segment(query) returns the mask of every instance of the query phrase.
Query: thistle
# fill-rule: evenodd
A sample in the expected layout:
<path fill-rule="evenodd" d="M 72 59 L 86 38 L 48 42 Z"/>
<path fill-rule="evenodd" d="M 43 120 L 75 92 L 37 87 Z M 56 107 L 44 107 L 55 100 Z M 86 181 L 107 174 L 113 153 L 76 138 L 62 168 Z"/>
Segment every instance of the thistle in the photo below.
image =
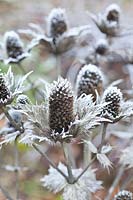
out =
<path fill-rule="evenodd" d="M 112 119 L 114 119 L 119 116 L 121 109 L 121 103 L 123 98 L 122 95 L 121 91 L 117 87 L 111 86 L 110 87 L 106 89 L 103 95 L 102 102 L 109 103 L 109 104 L 104 107 L 102 113 L 102 115 L 108 117 Z"/>
<path fill-rule="evenodd" d="M 4 37 L 5 45 L 6 52 L 9 58 L 13 58 L 16 59 L 16 58 L 24 53 L 23 47 L 23 43 L 21 41 L 19 36 L 16 32 L 12 31 L 8 31 L 10 32 L 6 32 Z"/>
<path fill-rule="evenodd" d="M 94 102 L 96 99 L 96 89 L 99 95 L 102 93 L 103 87 L 103 76 L 101 72 L 98 68 L 97 66 L 90 64 L 89 65 L 85 65 L 80 71 L 78 75 L 77 80 L 76 86 L 77 94 L 78 97 L 84 93 L 88 95 L 88 94 L 92 94 L 93 96 Z"/>
<path fill-rule="evenodd" d="M 74 119 L 73 108 L 73 94 L 70 83 L 67 80 L 59 79 L 57 82 L 53 83 L 51 93 L 49 99 L 49 125 L 52 131 L 56 134 L 57 132 L 60 133 L 64 131 L 67 132 L 69 129 L 70 124 L 72 123 Z"/>
<path fill-rule="evenodd" d="M 120 191 L 116 196 L 115 194 L 114 200 L 133 200 L 133 196 L 131 192 L 124 190 Z"/>
<path fill-rule="evenodd" d="M 11 103 L 12 99 L 10 91 L 8 88 L 7 83 L 6 85 L 6 81 L 3 75 L 4 74 L 0 74 L 0 107 L 8 104 Z"/>
<path fill-rule="evenodd" d="M 61 35 L 65 32 L 67 31 L 68 25 L 66 14 L 64 9 L 58 8 L 54 8 L 56 9 L 53 9 L 49 15 L 47 20 L 48 32 L 48 36 L 53 37 L 51 38 L 55 38 Z"/>

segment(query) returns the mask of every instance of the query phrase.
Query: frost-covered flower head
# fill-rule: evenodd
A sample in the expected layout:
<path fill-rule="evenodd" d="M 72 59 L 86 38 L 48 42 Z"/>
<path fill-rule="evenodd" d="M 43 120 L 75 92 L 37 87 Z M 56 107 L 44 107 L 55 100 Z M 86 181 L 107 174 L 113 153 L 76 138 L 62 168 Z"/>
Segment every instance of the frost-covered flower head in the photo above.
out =
<path fill-rule="evenodd" d="M 119 6 L 115 5 L 117 4 L 113 4 L 109 6 L 108 6 L 105 11 L 105 12 L 97 14 L 99 15 L 90 14 L 90 16 L 94 22 L 100 30 L 102 32 L 108 36 L 114 37 L 114 36 L 118 35 L 120 26 L 119 25 L 119 21 L 120 15 Z"/>
<path fill-rule="evenodd" d="M 107 40 L 103 39 L 101 39 L 99 40 L 98 41 L 96 44 L 95 50 L 97 54 L 104 55 L 105 55 L 105 52 L 106 54 L 109 48 L 109 46 Z"/>
<path fill-rule="evenodd" d="M 101 120 L 106 120 L 98 116 L 102 110 L 103 104 L 94 105 L 93 98 L 91 95 L 81 95 L 78 99 L 74 95 L 71 86 L 67 79 L 60 78 L 56 81 L 51 84 L 45 84 L 45 102 L 41 105 L 30 105 L 26 107 L 24 111 L 28 114 L 28 119 L 34 126 L 38 127 L 38 131 L 34 134 L 33 138 L 38 132 L 42 140 L 46 138 L 50 141 L 58 142 L 70 141 L 70 139 L 80 135 L 84 136 L 85 134 L 89 134 L 89 130 L 94 127 L 100 124 Z"/>
<path fill-rule="evenodd" d="M 107 118 L 114 119 L 119 116 L 119 115 L 121 111 L 121 103 L 123 99 L 123 96 L 120 90 L 119 88 L 118 90 L 118 88 L 114 86 L 111 86 L 107 88 L 104 93 L 102 98 L 102 102 L 110 103 L 104 107 L 102 113 L 102 115 L 106 116 Z"/>
<path fill-rule="evenodd" d="M 9 104 L 13 101 L 15 97 L 19 95 L 21 93 L 22 93 L 24 88 L 23 87 L 23 83 L 24 81 L 31 72 L 26 75 L 22 78 L 20 80 L 16 81 L 14 76 L 11 70 L 11 69 L 10 67 L 6 74 L 2 73 L 0 73 L 0 106 L 3 106 Z"/>
<path fill-rule="evenodd" d="M 47 22 L 48 36 L 54 38 L 55 38 L 61 35 L 66 31 L 67 31 L 68 26 L 68 22 L 65 10 L 60 8 L 56 8 L 52 9 L 52 10 L 47 18 Z"/>
<path fill-rule="evenodd" d="M 24 51 L 24 46 L 18 34 L 14 31 L 9 31 L 5 33 L 4 38 L 4 48 L 6 52 L 8 59 L 5 59 L 5 64 L 12 63 L 16 63 L 20 61 L 29 56 L 29 53 Z"/>
<path fill-rule="evenodd" d="M 96 99 L 96 90 L 100 96 L 101 92 L 102 94 L 103 86 L 103 75 L 101 71 L 97 66 L 90 64 L 89 65 L 85 65 L 85 66 L 81 68 L 77 77 L 76 87 L 77 95 L 78 97 L 84 93 L 88 95 L 88 94 L 92 94 L 94 98 L 95 101 Z"/>
<path fill-rule="evenodd" d="M 108 21 L 114 21 L 119 22 L 120 14 L 121 10 L 120 12 L 120 7 L 116 4 L 112 4 L 110 5 L 106 8 L 105 15 Z"/>
<path fill-rule="evenodd" d="M 80 178 L 78 181 L 72 184 L 69 184 L 63 176 L 52 167 L 50 167 L 49 172 L 49 174 L 45 176 L 41 179 L 41 181 L 44 187 L 47 187 L 49 190 L 54 192 L 55 193 L 61 192 L 63 189 L 63 199 L 66 200 L 86 200 L 90 192 L 94 193 L 98 190 L 102 188 L 101 186 L 102 182 L 96 180 L 95 171 L 90 169 L 85 172 Z M 61 163 L 59 163 L 58 168 L 63 171 L 66 176 L 68 175 L 66 166 Z M 78 176 L 82 171 L 82 169 L 73 169 L 72 171 L 74 178 L 78 177 Z"/>
<path fill-rule="evenodd" d="M 115 195 L 114 200 L 133 200 L 133 194 L 129 191 L 125 190 L 121 190 L 123 191 L 117 192 L 119 193 Z"/>

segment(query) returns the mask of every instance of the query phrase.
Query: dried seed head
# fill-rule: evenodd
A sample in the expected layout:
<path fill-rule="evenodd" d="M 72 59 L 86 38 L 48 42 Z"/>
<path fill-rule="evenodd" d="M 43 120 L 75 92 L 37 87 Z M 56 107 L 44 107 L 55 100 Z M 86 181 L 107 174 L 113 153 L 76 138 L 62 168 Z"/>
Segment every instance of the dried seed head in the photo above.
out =
<path fill-rule="evenodd" d="M 51 89 L 51 93 L 49 99 L 49 125 L 52 131 L 53 131 L 60 134 L 63 132 L 67 132 L 69 129 L 70 124 L 72 123 L 74 119 L 73 108 L 73 94 L 70 83 L 65 79 L 61 78 L 59 78 L 58 81 L 56 81 L 52 84 Z"/>
<path fill-rule="evenodd" d="M 26 105 L 24 104 L 29 104 L 30 102 L 29 98 L 25 95 L 21 94 L 23 95 L 19 95 L 16 102 L 17 104 L 21 104 Z"/>
<path fill-rule="evenodd" d="M 48 25 L 47 23 L 48 29 L 48 36 L 55 38 L 61 35 L 66 31 L 67 31 L 68 25 L 66 14 L 64 9 L 58 8 L 56 8 L 52 10 L 48 17 L 47 21 Z"/>
<path fill-rule="evenodd" d="M 107 7 L 106 12 L 106 17 L 108 21 L 114 21 L 119 22 L 120 14 L 120 7 L 116 4 L 111 4 L 111 5 Z"/>
<path fill-rule="evenodd" d="M 23 43 L 21 41 L 19 36 L 16 32 L 12 31 L 8 31 L 10 32 L 6 32 L 4 38 L 5 47 L 7 54 L 9 58 L 16 58 L 24 53 L 23 47 Z"/>
<path fill-rule="evenodd" d="M 96 53 L 101 54 L 99 55 L 103 55 L 108 51 L 109 47 L 107 41 L 105 39 L 101 39 L 97 42 L 96 47 Z"/>
<path fill-rule="evenodd" d="M 11 94 L 6 84 L 5 78 L 4 78 L 3 74 L 0 74 L 0 106 L 3 106 L 8 104 L 12 102 L 11 101 L 12 97 L 11 99 Z"/>
<path fill-rule="evenodd" d="M 115 194 L 114 200 L 133 200 L 133 194 L 131 192 L 124 190 L 120 191 L 116 196 Z"/>
<path fill-rule="evenodd" d="M 104 93 L 103 96 L 103 97 L 102 101 L 108 103 L 110 103 L 104 107 L 102 114 L 106 116 L 106 117 L 110 117 L 114 119 L 115 118 L 120 114 L 121 107 L 120 105 L 123 98 L 122 95 L 121 90 L 116 87 L 110 86 L 112 87 L 107 88 Z"/>
<path fill-rule="evenodd" d="M 98 68 L 97 66 L 90 64 L 89 65 L 85 65 L 80 71 L 78 75 L 76 85 L 77 95 L 78 97 L 84 93 L 88 95 L 88 94 L 92 94 L 94 96 L 94 100 L 96 100 L 96 91 L 95 91 L 96 89 L 99 95 L 102 93 L 103 87 L 103 76 L 101 72 Z"/>

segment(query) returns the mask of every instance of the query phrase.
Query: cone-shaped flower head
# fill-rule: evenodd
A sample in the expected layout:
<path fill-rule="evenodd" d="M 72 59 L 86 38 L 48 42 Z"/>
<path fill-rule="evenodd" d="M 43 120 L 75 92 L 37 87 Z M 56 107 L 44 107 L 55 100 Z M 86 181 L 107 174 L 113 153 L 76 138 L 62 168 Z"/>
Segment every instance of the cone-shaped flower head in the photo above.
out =
<path fill-rule="evenodd" d="M 124 190 L 120 191 L 116 196 L 115 194 L 114 200 L 133 200 L 133 194 L 131 192 Z"/>
<path fill-rule="evenodd" d="M 24 51 L 23 48 L 23 44 L 20 39 L 19 35 L 15 32 L 13 31 L 8 31 L 10 32 L 6 32 L 4 37 L 5 45 L 6 52 L 9 58 L 11 57 L 12 58 L 16 58 L 21 55 L 22 55 Z"/>
<path fill-rule="evenodd" d="M 0 106 L 3 106 L 11 102 L 11 94 L 8 88 L 4 77 L 2 73 L 0 75 Z"/>
<path fill-rule="evenodd" d="M 85 65 L 80 71 L 77 77 L 77 81 L 76 85 L 77 95 L 78 97 L 82 95 L 84 93 L 88 95 L 88 94 L 92 94 L 94 98 L 95 101 L 96 97 L 96 89 L 99 95 L 102 93 L 103 85 L 103 76 L 101 72 L 98 68 L 97 66 L 90 64 L 89 65 Z"/>
<path fill-rule="evenodd" d="M 52 131 L 53 131 L 56 133 L 58 133 L 67 132 L 71 123 L 72 123 L 74 119 L 73 108 L 73 94 L 70 83 L 65 79 L 61 78 L 59 78 L 58 81 L 56 81 L 52 84 L 51 89 L 51 93 L 49 99 L 49 125 Z"/>
<path fill-rule="evenodd" d="M 120 14 L 120 9 L 118 5 L 116 4 L 111 4 L 111 5 L 107 7 L 106 12 L 106 17 L 108 21 L 112 21 L 119 22 Z"/>
<path fill-rule="evenodd" d="M 111 86 L 110 87 L 106 89 L 103 95 L 103 97 L 102 101 L 105 102 L 110 103 L 104 107 L 103 111 L 103 115 L 105 115 L 105 116 L 113 119 L 117 117 L 118 116 L 119 116 L 121 109 L 121 103 L 123 98 L 122 95 L 121 91 L 117 87 Z"/>
<path fill-rule="evenodd" d="M 66 14 L 64 9 L 58 8 L 54 8 L 50 13 L 47 20 L 48 32 L 48 36 L 53 37 L 53 38 L 57 37 L 61 35 L 66 31 L 67 31 L 68 24 Z"/>
<path fill-rule="evenodd" d="M 17 100 L 17 104 L 21 104 L 26 105 L 24 104 L 29 104 L 30 102 L 29 98 L 25 95 L 23 94 L 22 94 L 18 96 Z"/>
<path fill-rule="evenodd" d="M 105 55 L 106 51 L 107 52 L 109 48 L 107 41 L 105 39 L 101 39 L 97 42 L 96 47 L 96 53 L 100 54 L 101 55 Z"/>

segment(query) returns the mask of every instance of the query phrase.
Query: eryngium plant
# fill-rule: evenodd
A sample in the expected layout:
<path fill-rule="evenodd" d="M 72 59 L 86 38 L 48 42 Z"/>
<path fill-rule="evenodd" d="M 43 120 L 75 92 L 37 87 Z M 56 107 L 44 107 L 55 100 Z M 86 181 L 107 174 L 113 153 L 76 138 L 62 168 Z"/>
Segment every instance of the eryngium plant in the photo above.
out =
<path fill-rule="evenodd" d="M 66 14 L 64 9 L 58 8 L 52 10 L 51 11 L 47 18 L 46 23 L 46 29 L 44 34 L 44 30 L 40 27 L 36 26 L 38 25 L 31 24 L 31 29 L 25 30 L 19 30 L 19 32 L 33 36 L 32 45 L 32 47 L 36 46 L 40 44 L 44 46 L 50 53 L 59 54 L 60 54 L 69 50 L 74 47 L 77 43 L 79 38 L 82 34 L 87 35 L 90 30 L 90 26 L 88 25 L 81 26 L 72 28 L 68 28 L 68 22 Z"/>
<path fill-rule="evenodd" d="M 98 67 L 94 65 L 90 64 L 89 65 L 85 65 L 85 66 L 80 69 L 82 70 L 80 70 L 78 75 L 77 78 L 76 86 L 77 94 L 78 97 L 84 93 L 88 95 L 88 94 L 92 94 L 92 95 L 94 99 L 95 102 L 96 98 L 96 90 L 100 96 L 103 90 L 103 77 L 102 73 Z"/>
<path fill-rule="evenodd" d="M 100 31 L 104 33 L 108 36 L 109 36 L 113 37 L 118 35 L 120 26 L 119 24 L 120 14 L 120 10 L 119 6 L 115 4 L 113 4 L 109 5 L 106 9 L 105 12 L 101 13 L 98 15 L 97 16 L 93 14 L 90 15 L 92 19 L 97 26 L 100 30 Z"/>
<path fill-rule="evenodd" d="M 130 191 L 124 190 L 121 191 L 117 194 L 115 195 L 114 200 L 133 200 L 133 195 Z"/>
<path fill-rule="evenodd" d="M 11 70 L 11 69 L 10 67 L 6 74 L 2 73 L 0 73 L 0 105 L 1 107 L 11 103 L 14 99 L 17 96 L 22 93 L 24 89 L 23 84 L 23 83 L 27 77 L 31 72 L 30 72 L 27 74 L 22 78 L 21 78 L 17 81 L 14 76 Z"/>
<path fill-rule="evenodd" d="M 28 119 L 33 126 L 34 126 L 36 131 L 33 129 L 33 135 L 28 135 L 25 138 L 29 137 L 33 139 L 39 138 L 36 133 L 38 132 L 42 140 L 47 140 L 56 142 L 59 141 L 59 142 L 70 141 L 71 139 L 80 135 L 84 138 L 85 134 L 89 134 L 89 130 L 100 124 L 100 122 L 106 119 L 99 117 L 103 107 L 103 104 L 95 105 L 92 95 L 82 95 L 78 98 L 74 96 L 70 83 L 67 80 L 60 77 L 57 81 L 55 81 L 51 84 L 45 84 L 46 89 L 45 92 L 45 100 L 44 104 L 40 105 L 28 105 L 24 108 L 26 113 L 28 114 Z M 38 127 L 38 131 L 36 130 Z"/>
<path fill-rule="evenodd" d="M 9 31 L 5 33 L 4 38 L 4 42 L 3 46 L 6 54 L 7 55 L 7 59 L 3 59 L 5 63 L 5 64 L 12 63 L 17 63 L 24 59 L 30 55 L 28 52 L 30 49 L 28 50 L 29 49 L 25 50 L 24 47 L 24 45 L 20 38 L 20 36 L 14 31 Z"/>

